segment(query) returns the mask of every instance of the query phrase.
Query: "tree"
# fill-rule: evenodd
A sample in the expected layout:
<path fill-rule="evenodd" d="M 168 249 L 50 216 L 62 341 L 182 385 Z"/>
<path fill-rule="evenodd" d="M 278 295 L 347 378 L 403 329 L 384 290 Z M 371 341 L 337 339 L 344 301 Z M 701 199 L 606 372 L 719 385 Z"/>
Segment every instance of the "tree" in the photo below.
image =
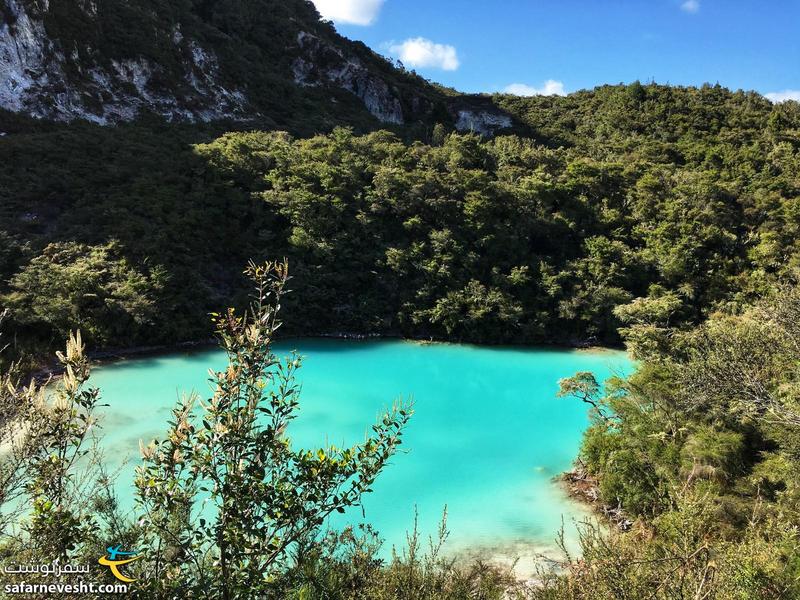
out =
<path fill-rule="evenodd" d="M 94 442 L 98 422 L 93 414 L 99 400 L 99 390 L 85 387 L 89 374 L 89 365 L 79 331 L 70 336 L 64 353 L 57 353 L 64 372 L 60 380 L 49 387 L 49 392 L 34 382 L 23 387 L 17 365 L 13 364 L 0 375 L 0 514 L 0 554 L 7 560 L 20 564 L 56 560 L 66 561 L 78 557 L 85 548 L 99 545 L 97 534 L 108 522 L 103 518 L 118 519 L 112 502 L 102 507 L 103 503 L 112 498 L 110 491 L 111 482 L 101 465 L 101 457 Z"/>
<path fill-rule="evenodd" d="M 574 376 L 559 380 L 559 386 L 558 397 L 565 397 L 572 396 L 591 406 L 595 415 L 607 422 L 611 420 L 606 414 L 600 398 L 600 387 L 594 375 L 590 372 L 578 372 Z"/>
<path fill-rule="evenodd" d="M 670 326 L 675 316 L 680 310 L 683 303 L 679 296 L 672 292 L 666 292 L 655 286 L 649 297 L 637 298 L 627 304 L 618 306 L 614 310 L 614 314 L 626 327 L 620 328 L 620 333 L 625 339 L 629 350 L 637 360 L 649 359 L 655 360 L 668 355 L 669 345 L 673 332 Z"/>
<path fill-rule="evenodd" d="M 240 317 L 232 309 L 215 317 L 221 345 L 228 357 L 228 368 L 212 374 L 213 396 L 202 404 L 194 397 L 185 398 L 175 407 L 167 437 L 142 448 L 144 463 L 136 475 L 137 497 L 143 512 L 144 533 L 140 544 L 149 558 L 143 569 L 149 592 L 157 596 L 178 594 L 211 598 L 263 597 L 269 590 L 271 577 L 286 567 L 289 550 L 312 538 L 329 515 L 358 504 L 398 448 L 411 412 L 407 406 L 395 405 L 372 427 L 373 433 L 364 443 L 344 449 L 331 446 L 313 451 L 293 449 L 286 429 L 295 416 L 300 396 L 294 376 L 302 361 L 296 355 L 282 361 L 274 356 L 270 347 L 280 325 L 278 314 L 288 275 L 286 262 L 250 265 L 246 273 L 256 282 L 256 295 L 250 311 Z"/>
<path fill-rule="evenodd" d="M 89 246 L 72 242 L 50 244 L 9 281 L 10 293 L 4 298 L 15 322 L 46 337 L 63 339 L 79 328 L 87 341 L 102 345 L 111 341 L 135 343 L 141 334 L 153 321 L 157 312 L 155 301 L 163 285 L 164 274 L 158 267 L 154 268 L 148 273 L 142 273 L 120 255 L 120 246 L 113 242 L 99 246 Z"/>
<path fill-rule="evenodd" d="M 800 311 L 800 289 L 795 286 L 780 286 L 769 296 L 739 315 L 720 315 L 687 334 L 686 358 L 681 361 L 681 387 L 687 408 L 697 411 L 712 411 L 719 416 L 728 415 L 738 420 L 759 419 L 784 428 L 800 428 L 800 394 L 798 365 L 800 360 L 800 346 L 797 340 L 798 327 L 796 319 Z"/>

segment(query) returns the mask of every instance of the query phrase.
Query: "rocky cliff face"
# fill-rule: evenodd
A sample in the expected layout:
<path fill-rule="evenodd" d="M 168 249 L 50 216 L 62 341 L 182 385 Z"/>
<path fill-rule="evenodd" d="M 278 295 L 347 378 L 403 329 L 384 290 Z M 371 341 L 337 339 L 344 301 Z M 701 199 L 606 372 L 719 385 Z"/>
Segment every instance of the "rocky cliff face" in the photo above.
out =
<path fill-rule="evenodd" d="M 293 62 L 292 69 L 295 82 L 303 86 L 313 86 L 330 85 L 342 88 L 352 93 L 360 99 L 371 114 L 383 123 L 404 124 L 405 118 L 397 89 L 391 88 L 386 81 L 372 73 L 357 56 L 349 55 L 344 51 L 308 32 L 301 31 L 296 38 L 300 52 Z"/>
<path fill-rule="evenodd" d="M 364 110 L 376 123 L 397 126 L 421 123 L 446 122 L 460 130 L 490 135 L 513 124 L 509 116 L 482 100 L 478 109 L 468 97 L 445 96 L 419 77 L 399 70 L 361 44 L 341 38 L 329 25 L 322 23 L 312 5 L 304 0 L 239 0 L 235 3 L 210 2 L 175 5 L 168 2 L 155 5 L 145 0 L 0 0 L 0 109 L 56 121 L 83 119 L 102 125 L 133 120 L 145 113 L 155 113 L 170 121 L 267 120 L 278 125 L 301 117 L 296 105 L 330 124 Z M 354 107 L 341 107 L 336 94 L 345 91 Z"/>
<path fill-rule="evenodd" d="M 4 20 L 0 28 L 0 107 L 13 112 L 21 112 L 42 118 L 66 121 L 78 118 L 101 124 L 133 120 L 144 110 L 156 113 L 170 120 L 205 121 L 226 118 L 242 118 L 247 114 L 248 102 L 241 90 L 228 88 L 219 82 L 219 65 L 215 54 L 199 45 L 196 41 L 184 38 L 178 26 L 171 36 L 182 67 L 180 79 L 168 87 L 156 83 L 164 74 L 164 69 L 154 60 L 141 56 L 122 60 L 97 55 L 89 43 L 81 47 L 68 48 L 48 35 L 42 16 L 50 7 L 46 1 L 36 13 L 17 0 L 5 0 Z M 89 18 L 96 14 L 96 4 L 89 2 L 79 5 Z"/>
<path fill-rule="evenodd" d="M 491 136 L 500 130 L 512 127 L 513 123 L 512 118 L 508 115 L 496 109 L 475 109 L 465 108 L 456 110 L 458 116 L 454 127 L 459 131 L 472 131 L 483 136 Z"/>

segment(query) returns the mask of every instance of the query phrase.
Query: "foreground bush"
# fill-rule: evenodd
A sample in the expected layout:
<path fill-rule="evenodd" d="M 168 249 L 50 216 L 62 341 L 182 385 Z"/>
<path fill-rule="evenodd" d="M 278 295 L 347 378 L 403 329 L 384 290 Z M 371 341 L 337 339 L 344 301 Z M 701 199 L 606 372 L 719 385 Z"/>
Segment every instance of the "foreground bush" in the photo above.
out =
<path fill-rule="evenodd" d="M 562 394 L 574 396 L 592 405 L 593 423 L 584 436 L 580 459 L 588 475 L 597 480 L 598 503 L 637 521 L 630 534 L 608 533 L 589 526 L 584 530 L 581 559 L 567 561 L 564 576 L 550 577 L 542 598 L 641 598 L 788 599 L 800 597 L 800 374 L 799 330 L 800 290 L 796 285 L 779 286 L 747 310 L 718 313 L 696 329 L 681 330 L 662 325 L 657 328 L 642 315 L 655 307 L 640 302 L 630 314 L 629 347 L 641 360 L 633 376 L 609 381 L 603 391 L 590 374 L 582 373 L 561 382 Z"/>
<path fill-rule="evenodd" d="M 136 479 L 139 518 L 133 523 L 120 516 L 97 443 L 98 424 L 94 414 L 100 391 L 85 388 L 90 373 L 79 334 L 71 338 L 65 354 L 58 354 L 65 371 L 52 400 L 36 384 L 21 388 L 14 365 L 0 383 L 0 464 L 2 520 L 0 534 L 0 565 L 49 562 L 53 560 L 96 563 L 98 551 L 111 539 L 140 551 L 142 558 L 130 566 L 139 596 L 150 598 L 262 598 L 273 589 L 273 580 L 292 566 L 291 550 L 313 541 L 326 516 L 358 504 L 399 446 L 411 409 L 400 404 L 384 414 L 372 428 L 373 433 L 364 443 L 344 449 L 331 446 L 310 451 L 293 449 L 286 432 L 299 404 L 299 389 L 293 380 L 301 360 L 296 356 L 282 362 L 271 353 L 271 344 L 280 323 L 277 317 L 288 272 L 286 262 L 248 268 L 257 293 L 249 313 L 240 316 L 231 310 L 216 317 L 220 342 L 229 359 L 226 370 L 210 374 L 215 393 L 205 402 L 186 397 L 174 409 L 166 439 L 142 447 L 143 462 Z"/>

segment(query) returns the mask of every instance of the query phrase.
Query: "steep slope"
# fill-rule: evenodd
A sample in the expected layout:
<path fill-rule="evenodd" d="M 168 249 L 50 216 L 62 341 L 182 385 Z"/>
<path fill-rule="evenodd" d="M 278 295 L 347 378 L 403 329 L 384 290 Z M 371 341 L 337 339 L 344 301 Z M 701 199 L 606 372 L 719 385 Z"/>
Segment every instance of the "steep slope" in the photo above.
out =
<path fill-rule="evenodd" d="M 494 107 L 488 98 L 462 96 L 436 87 L 416 75 L 400 69 L 362 45 L 339 36 L 331 25 L 321 21 L 312 3 L 304 0 L 141 0 L 94 2 L 87 0 L 2 0 L 0 35 L 0 109 L 58 121 L 82 119 L 101 124 L 131 121 L 150 112 L 172 121 L 235 120 L 288 128 L 296 131 L 324 129 L 343 122 L 362 127 L 442 122 L 463 129 L 489 133 L 512 126 L 512 119 Z"/>

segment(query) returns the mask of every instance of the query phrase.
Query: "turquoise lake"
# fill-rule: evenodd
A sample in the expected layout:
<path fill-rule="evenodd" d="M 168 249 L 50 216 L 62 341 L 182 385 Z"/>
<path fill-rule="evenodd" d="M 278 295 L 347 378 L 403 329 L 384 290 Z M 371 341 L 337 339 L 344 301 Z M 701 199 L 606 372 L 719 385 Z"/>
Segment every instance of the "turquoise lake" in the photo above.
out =
<path fill-rule="evenodd" d="M 305 358 L 299 376 L 302 386 L 299 415 L 287 432 L 295 444 L 310 449 L 330 443 L 350 445 L 361 441 L 379 412 L 398 398 L 413 399 L 415 412 L 404 439 L 403 449 L 376 482 L 373 493 L 364 498 L 364 515 L 355 509 L 332 524 L 371 522 L 385 540 L 385 549 L 402 546 L 417 509 L 422 535 L 434 534 L 446 504 L 450 534 L 447 547 L 451 552 L 487 555 L 503 561 L 555 553 L 555 539 L 563 521 L 568 544 L 575 545 L 574 522 L 587 517 L 584 507 L 570 501 L 553 478 L 570 467 L 577 454 L 582 432 L 588 423 L 586 406 L 577 400 L 556 398 L 557 381 L 578 371 L 592 371 L 599 380 L 631 370 L 631 364 L 624 352 L 551 350 L 510 347 L 501 348 L 394 341 L 360 341 L 303 339 L 282 342 L 274 349 L 279 356 L 295 349 Z M 139 442 L 162 436 L 172 406 L 180 394 L 195 390 L 204 398 L 209 396 L 208 368 L 220 369 L 226 360 L 222 352 L 212 350 L 122 361 L 94 369 L 90 384 L 102 390 L 103 445 L 111 462 L 127 460 L 117 484 L 123 500 L 131 487 L 134 466 L 139 462 Z"/>

